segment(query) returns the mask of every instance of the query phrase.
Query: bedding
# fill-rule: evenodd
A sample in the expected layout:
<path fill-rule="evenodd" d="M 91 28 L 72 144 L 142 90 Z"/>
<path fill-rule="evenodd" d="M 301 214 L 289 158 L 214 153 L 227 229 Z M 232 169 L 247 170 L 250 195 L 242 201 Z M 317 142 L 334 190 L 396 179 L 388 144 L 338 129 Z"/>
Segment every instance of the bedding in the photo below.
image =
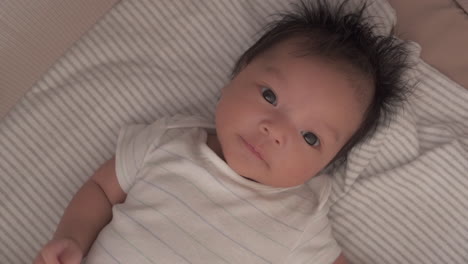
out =
<path fill-rule="evenodd" d="M 288 8 L 287 1 L 277 0 L 264 1 L 192 0 L 165 1 L 161 0 L 122 0 L 115 6 L 69 49 L 42 77 L 0 123 L 0 263 L 30 263 L 40 246 L 50 238 L 66 205 L 76 190 L 102 163 L 113 155 L 119 128 L 125 124 L 150 122 L 160 117 L 179 113 L 200 115 L 211 119 L 220 88 L 226 83 L 234 60 L 254 41 L 258 31 L 274 11 Z M 420 59 L 418 46 L 409 43 L 413 50 L 411 57 L 414 66 L 408 73 L 408 80 L 417 84 L 408 102 L 388 126 L 380 126 L 377 133 L 351 153 L 347 164 L 332 170 L 334 180 L 330 214 L 335 236 L 351 263 L 468 263 L 468 257 L 468 176 L 468 91 Z M 369 6 L 368 13 L 378 26 L 378 32 L 388 32 L 396 22 L 395 12 L 386 1 L 376 0 Z"/>

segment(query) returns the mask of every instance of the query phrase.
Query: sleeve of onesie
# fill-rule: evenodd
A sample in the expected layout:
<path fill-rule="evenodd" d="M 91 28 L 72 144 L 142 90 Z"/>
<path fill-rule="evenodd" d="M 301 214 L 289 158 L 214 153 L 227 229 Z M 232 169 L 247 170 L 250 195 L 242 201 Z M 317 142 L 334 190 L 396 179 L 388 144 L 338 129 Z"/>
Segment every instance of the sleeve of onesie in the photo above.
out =
<path fill-rule="evenodd" d="M 149 125 L 130 125 L 123 128 L 121 130 L 118 137 L 116 153 L 116 175 L 121 188 L 127 193 L 133 184 L 136 176 L 144 161 L 148 153 L 153 149 L 159 145 L 160 138 L 164 133 L 166 129 L 166 119 L 160 119 Z"/>
<path fill-rule="evenodd" d="M 341 249 L 334 237 L 332 233 L 331 225 L 326 214 L 323 214 L 309 224 L 309 227 L 305 230 L 300 243 L 291 256 L 291 259 L 287 263 L 305 263 L 329 264 L 333 263 L 337 259 L 341 252 Z"/>
<path fill-rule="evenodd" d="M 333 235 L 330 221 L 327 215 L 329 210 L 328 200 L 331 190 L 331 178 L 327 175 L 321 175 L 323 176 L 313 178 L 309 183 L 315 194 L 318 202 L 314 216 L 308 224 L 297 245 L 285 263 L 292 263 L 297 264 L 301 263 L 331 264 L 337 259 L 341 252 L 341 249 Z"/>

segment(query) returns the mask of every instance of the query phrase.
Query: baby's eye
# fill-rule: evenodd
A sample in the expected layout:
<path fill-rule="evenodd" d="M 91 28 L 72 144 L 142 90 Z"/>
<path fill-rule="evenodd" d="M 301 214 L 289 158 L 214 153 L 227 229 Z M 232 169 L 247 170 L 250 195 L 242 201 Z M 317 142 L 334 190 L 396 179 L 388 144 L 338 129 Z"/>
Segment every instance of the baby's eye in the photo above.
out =
<path fill-rule="evenodd" d="M 314 133 L 308 132 L 303 132 L 301 133 L 303 137 L 307 144 L 309 144 L 311 146 L 318 146 L 320 143 L 319 139 Z"/>
<path fill-rule="evenodd" d="M 262 95 L 266 101 L 275 106 L 277 105 L 277 99 L 275 93 L 269 88 L 263 87 L 261 91 L 262 93 Z"/>

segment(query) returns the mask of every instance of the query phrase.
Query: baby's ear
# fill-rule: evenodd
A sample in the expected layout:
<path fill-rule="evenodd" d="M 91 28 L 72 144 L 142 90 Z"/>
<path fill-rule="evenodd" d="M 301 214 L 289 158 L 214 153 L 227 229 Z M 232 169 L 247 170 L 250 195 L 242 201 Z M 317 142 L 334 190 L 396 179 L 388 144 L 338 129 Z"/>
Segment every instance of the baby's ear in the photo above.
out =
<path fill-rule="evenodd" d="M 229 83 L 227 83 L 220 89 L 218 93 L 219 93 L 218 98 L 219 100 L 223 95 L 223 94 L 227 88 L 229 84 L 231 81 L 230 79 L 228 82 Z"/>
<path fill-rule="evenodd" d="M 217 93 L 218 93 L 216 97 L 217 98 L 217 102 L 218 104 L 223 95 L 223 93 L 229 83 L 228 83 L 220 89 Z"/>

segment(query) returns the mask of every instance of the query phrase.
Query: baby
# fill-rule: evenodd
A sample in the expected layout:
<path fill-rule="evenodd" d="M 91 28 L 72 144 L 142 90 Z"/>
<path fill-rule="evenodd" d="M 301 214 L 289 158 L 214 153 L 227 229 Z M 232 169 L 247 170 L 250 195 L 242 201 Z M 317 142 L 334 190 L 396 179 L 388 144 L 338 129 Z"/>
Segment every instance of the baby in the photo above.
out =
<path fill-rule="evenodd" d="M 315 176 L 332 163 L 344 160 L 349 150 L 373 131 L 378 121 L 392 110 L 403 98 L 405 86 L 400 77 L 406 66 L 406 49 L 391 36 L 379 37 L 372 34 L 372 26 L 362 17 L 365 7 L 347 13 L 343 5 L 331 6 L 323 0 L 300 3 L 269 26 L 263 36 L 241 56 L 234 68 L 232 79 L 223 89 L 216 111 L 215 124 L 194 116 L 177 116 L 160 119 L 149 125 L 135 125 L 123 128 L 119 135 L 115 157 L 108 161 L 82 186 L 68 206 L 52 240 L 44 246 L 34 263 L 80 263 L 85 255 L 87 263 L 346 263 L 345 259 L 331 232 L 326 202 L 330 191 L 330 182 L 327 175 Z"/>

